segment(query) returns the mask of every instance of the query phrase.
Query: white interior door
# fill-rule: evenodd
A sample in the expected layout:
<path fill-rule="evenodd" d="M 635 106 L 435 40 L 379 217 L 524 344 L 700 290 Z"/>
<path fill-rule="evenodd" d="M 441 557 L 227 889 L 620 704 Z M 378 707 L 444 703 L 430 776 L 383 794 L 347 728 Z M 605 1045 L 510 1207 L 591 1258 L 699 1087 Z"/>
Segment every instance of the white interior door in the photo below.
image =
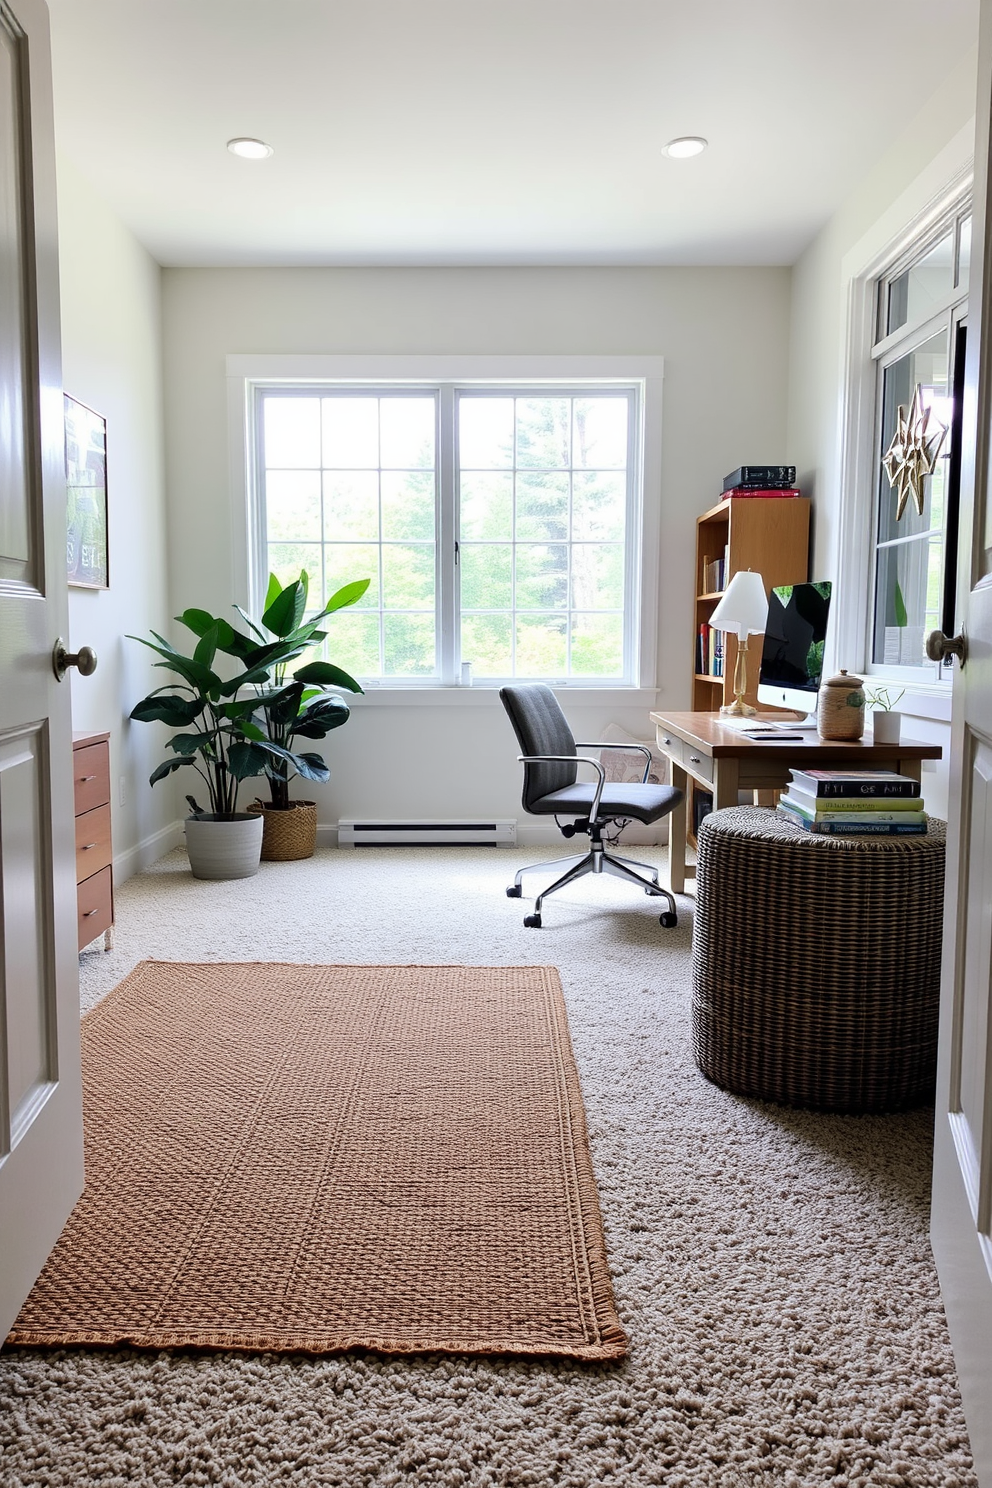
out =
<path fill-rule="evenodd" d="M 992 1486 L 992 627 L 992 280 L 989 137 L 992 108 L 992 0 L 982 0 L 976 151 L 974 231 L 976 248 L 969 297 L 969 343 L 965 391 L 958 619 L 967 647 L 965 663 L 955 676 L 941 1017 L 931 1234 L 980 1482 Z"/>
<path fill-rule="evenodd" d="M 53 646 L 67 624 L 64 467 L 55 193 L 48 18 L 43 0 L 0 0 L 0 739 L 0 1342 L 6 1334 L 83 1187 L 73 809 L 69 688 L 56 682 L 51 662 Z"/>

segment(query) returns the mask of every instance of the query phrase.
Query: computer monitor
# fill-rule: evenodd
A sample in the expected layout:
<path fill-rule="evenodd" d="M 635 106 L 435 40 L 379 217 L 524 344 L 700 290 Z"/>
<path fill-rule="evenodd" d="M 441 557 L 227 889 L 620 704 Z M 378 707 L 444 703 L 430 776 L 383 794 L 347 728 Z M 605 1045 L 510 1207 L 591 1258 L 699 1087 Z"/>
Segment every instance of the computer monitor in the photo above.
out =
<path fill-rule="evenodd" d="M 809 582 L 773 588 L 770 596 L 757 693 L 757 703 L 807 714 L 815 713 L 823 665 L 824 646 L 832 587 L 831 582 Z"/>

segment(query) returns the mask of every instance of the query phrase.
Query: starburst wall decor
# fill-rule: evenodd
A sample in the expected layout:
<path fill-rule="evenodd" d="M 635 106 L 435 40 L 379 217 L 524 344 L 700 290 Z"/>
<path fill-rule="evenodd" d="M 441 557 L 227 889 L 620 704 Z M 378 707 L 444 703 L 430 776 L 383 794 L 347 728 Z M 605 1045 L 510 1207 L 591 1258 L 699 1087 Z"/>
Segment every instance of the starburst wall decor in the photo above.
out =
<path fill-rule="evenodd" d="M 901 520 L 911 494 L 918 513 L 922 516 L 924 508 L 924 479 L 934 472 L 948 429 L 934 417 L 931 424 L 932 409 L 923 405 L 921 385 L 917 383 L 908 413 L 905 405 L 898 405 L 896 431 L 882 462 L 890 483 L 897 493 L 896 521 Z"/>

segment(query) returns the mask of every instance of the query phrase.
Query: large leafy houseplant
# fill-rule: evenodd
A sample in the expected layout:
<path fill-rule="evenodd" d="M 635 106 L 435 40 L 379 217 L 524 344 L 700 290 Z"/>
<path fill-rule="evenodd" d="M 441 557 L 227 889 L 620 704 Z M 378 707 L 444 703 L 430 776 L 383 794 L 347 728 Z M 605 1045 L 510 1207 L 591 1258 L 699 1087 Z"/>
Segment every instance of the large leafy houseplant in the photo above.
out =
<path fill-rule="evenodd" d="M 299 578 L 284 586 L 271 574 L 263 612 L 258 624 L 241 614 L 263 650 L 282 644 L 293 649 L 288 654 L 273 656 L 269 681 L 255 688 L 255 708 L 244 730 L 260 751 L 257 761 L 268 782 L 272 809 L 290 809 L 289 784 L 294 775 L 319 782 L 327 781 L 330 771 L 320 754 L 296 749 L 296 739 L 318 741 L 348 721 L 350 710 L 344 699 L 327 687 L 342 688 L 355 694 L 364 691 L 356 680 L 341 667 L 326 661 L 313 661 L 295 670 L 286 681 L 290 661 L 326 637 L 320 625 L 332 613 L 357 602 L 369 587 L 369 578 L 357 581 L 338 590 L 314 619 L 302 624 L 308 593 L 308 574 L 303 570 Z"/>
<path fill-rule="evenodd" d="M 133 636 L 163 658 L 156 665 L 175 672 L 180 680 L 154 691 L 135 706 L 130 718 L 140 721 L 161 721 L 178 730 L 168 742 L 172 754 L 150 775 L 151 786 L 185 766 L 193 766 L 207 784 L 211 815 L 230 817 L 235 814 L 240 781 L 264 774 L 269 777 L 274 804 L 288 804 L 288 783 L 293 773 L 321 782 L 330 774 L 320 754 L 295 752 L 290 746 L 297 736 L 318 739 L 347 720 L 350 712 L 342 699 L 324 690 L 331 685 L 360 693 L 360 685 L 342 669 L 322 660 L 306 663 L 286 682 L 288 665 L 326 637 L 320 625 L 332 612 L 355 603 L 369 586 L 368 578 L 346 586 L 334 594 L 317 616 L 303 622 L 309 582 L 304 573 L 285 587 L 271 577 L 260 626 L 238 607 L 250 635 L 235 629 L 229 622 L 195 607 L 175 618 L 199 639 L 191 657 L 185 655 L 154 631 L 152 641 Z M 233 658 L 241 668 L 227 680 L 214 669 L 218 654 Z M 188 796 L 195 815 L 203 815 L 194 798 Z"/>

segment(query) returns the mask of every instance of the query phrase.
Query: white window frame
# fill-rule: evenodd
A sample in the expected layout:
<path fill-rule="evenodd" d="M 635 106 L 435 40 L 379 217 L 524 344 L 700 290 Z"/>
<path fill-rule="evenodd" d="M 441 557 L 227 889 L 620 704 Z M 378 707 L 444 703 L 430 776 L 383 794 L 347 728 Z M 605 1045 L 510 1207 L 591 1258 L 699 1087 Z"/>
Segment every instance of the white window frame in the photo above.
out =
<path fill-rule="evenodd" d="M 878 286 L 936 242 L 966 210 L 972 193 L 973 173 L 970 166 L 958 172 L 954 179 L 901 229 L 867 257 L 859 257 L 859 249 L 845 257 L 843 268 L 848 287 L 845 394 L 840 443 L 837 556 L 837 579 L 831 623 L 832 639 L 830 670 L 838 665 L 861 672 L 875 687 L 888 685 L 905 693 L 899 709 L 916 716 L 944 720 L 950 719 L 951 682 L 949 669 L 934 664 L 932 668 L 912 669 L 880 665 L 871 660 L 877 530 L 878 455 L 876 450 L 879 372 L 892 348 L 906 336 L 904 328 L 881 340 L 878 333 Z M 954 289 L 934 316 L 949 312 L 962 296 Z"/>
<path fill-rule="evenodd" d="M 259 390 L 282 386 L 305 387 L 331 383 L 357 389 L 441 387 L 438 463 L 453 458 L 455 388 L 461 385 L 476 391 L 539 392 L 552 389 L 579 394 L 596 386 L 632 389 L 637 416 L 628 434 L 632 476 L 626 535 L 626 569 L 631 581 L 625 604 L 625 647 L 633 672 L 621 679 L 541 679 L 576 696 L 623 692 L 629 700 L 653 704 L 657 686 L 659 562 L 663 359 L 659 357 L 571 356 L 269 355 L 227 357 L 231 487 L 231 588 L 239 603 L 257 608 L 265 589 L 263 513 L 257 500 L 258 450 L 255 411 Z M 442 507 L 441 514 L 438 609 L 442 678 L 369 681 L 368 693 L 421 701 L 469 701 L 492 693 L 495 682 L 466 690 L 456 686 L 454 633 L 440 622 L 442 608 L 458 622 L 453 600 L 455 534 Z"/>

